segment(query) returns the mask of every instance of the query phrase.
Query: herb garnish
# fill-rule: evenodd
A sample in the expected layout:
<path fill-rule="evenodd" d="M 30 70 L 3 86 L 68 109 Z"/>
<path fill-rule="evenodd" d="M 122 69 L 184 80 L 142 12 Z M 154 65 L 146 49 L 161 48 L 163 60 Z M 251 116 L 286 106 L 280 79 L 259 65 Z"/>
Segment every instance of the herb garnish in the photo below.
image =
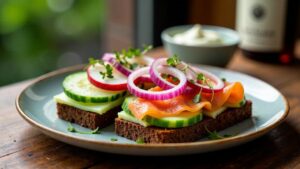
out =
<path fill-rule="evenodd" d="M 199 103 L 201 99 L 201 94 L 199 93 L 195 95 L 193 99 L 194 104 L 195 103 Z"/>
<path fill-rule="evenodd" d="M 144 49 L 142 50 L 133 48 L 125 49 L 124 49 L 120 52 L 115 51 L 116 60 L 121 64 L 131 70 L 133 70 L 138 67 L 138 64 L 136 63 L 131 63 L 127 60 L 135 57 L 139 57 L 143 55 L 151 49 L 152 49 L 152 46 L 150 45 L 144 45 Z"/>
<path fill-rule="evenodd" d="M 89 65 L 95 66 L 95 64 L 99 64 L 103 66 L 104 66 L 105 70 L 106 71 L 101 71 L 99 72 L 103 79 L 107 78 L 105 77 L 109 78 L 113 78 L 113 67 L 109 64 L 104 63 L 102 60 L 95 59 L 93 58 L 89 58 Z"/>
<path fill-rule="evenodd" d="M 104 72 L 100 71 L 102 72 L 98 72 L 102 75 L 102 77 L 104 80 L 106 76 L 108 78 L 113 78 L 112 72 L 113 74 L 113 69 L 111 65 L 109 64 L 104 64 L 106 71 Z"/>
<path fill-rule="evenodd" d="M 103 61 L 98 59 L 96 59 L 92 57 L 90 57 L 89 60 L 89 65 L 93 65 L 93 66 L 98 63 L 99 64 L 103 64 Z"/>
<path fill-rule="evenodd" d="M 161 75 L 162 79 L 163 78 L 167 80 L 167 81 L 171 81 L 171 83 L 174 82 L 175 83 L 179 81 L 179 79 L 171 75 L 170 75 L 163 73 Z"/>
<path fill-rule="evenodd" d="M 116 138 L 111 138 L 110 140 L 114 142 L 119 140 Z"/>
<path fill-rule="evenodd" d="M 197 80 L 199 80 L 205 82 L 206 82 L 206 78 L 203 73 L 199 73 L 198 75 L 197 73 Z"/>
<path fill-rule="evenodd" d="M 212 90 L 211 103 L 214 99 L 214 97 L 215 93 L 214 90 Z M 213 86 L 209 83 L 208 85 L 210 89 L 213 89 Z"/>
<path fill-rule="evenodd" d="M 205 125 L 205 129 L 208 133 L 208 138 L 212 140 L 223 139 L 228 137 L 232 137 L 232 135 L 226 134 L 222 136 L 220 134 L 219 135 L 215 129 L 213 132 L 212 132 L 208 130 L 206 126 Z"/>
<path fill-rule="evenodd" d="M 139 144 L 144 144 L 145 143 L 143 138 L 140 137 L 136 139 L 136 143 Z"/>
<path fill-rule="evenodd" d="M 72 132 L 82 134 L 100 134 L 100 131 L 98 126 L 96 129 L 95 129 L 91 131 L 80 131 L 73 127 L 74 126 L 70 123 L 68 123 L 68 128 L 66 129 L 70 132 Z"/>
<path fill-rule="evenodd" d="M 211 82 L 207 79 L 203 73 L 198 73 L 197 76 L 197 80 L 202 82 L 202 84 L 206 85 L 211 89 L 213 89 L 213 86 Z M 211 101 L 212 103 L 214 96 L 214 90 L 212 90 L 212 94 Z M 201 94 L 202 92 L 202 87 L 199 93 Z"/>
<path fill-rule="evenodd" d="M 181 62 L 178 56 L 176 54 L 174 55 L 173 56 L 168 58 L 167 60 L 167 64 L 170 66 L 175 67 Z"/>
<path fill-rule="evenodd" d="M 198 73 L 187 64 L 181 61 L 177 55 L 176 54 L 171 57 L 167 59 L 167 63 L 169 66 L 176 67 L 185 73 L 186 73 L 187 70 L 189 70 L 196 75 L 197 79 L 197 81 L 201 81 L 202 84 L 206 85 L 211 89 L 213 89 L 213 85 L 212 84 L 206 77 L 203 73 Z M 202 88 L 201 88 L 199 93 L 198 94 L 194 96 L 193 101 L 194 103 L 198 103 L 202 100 L 201 99 Z M 212 94 L 211 101 L 212 102 L 214 98 L 214 90 L 212 90 Z M 191 79 L 190 82 L 194 84 L 197 82 L 193 79 Z"/>

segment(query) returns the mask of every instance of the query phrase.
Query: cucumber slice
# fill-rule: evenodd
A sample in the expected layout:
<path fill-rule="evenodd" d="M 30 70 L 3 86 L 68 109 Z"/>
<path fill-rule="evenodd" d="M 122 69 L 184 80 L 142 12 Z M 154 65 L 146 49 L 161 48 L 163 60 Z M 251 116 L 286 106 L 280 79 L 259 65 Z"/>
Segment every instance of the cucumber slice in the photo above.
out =
<path fill-rule="evenodd" d="M 239 103 L 239 107 L 243 107 L 246 103 L 246 99 L 245 98 Z"/>
<path fill-rule="evenodd" d="M 195 124 L 202 120 L 203 116 L 202 113 L 201 113 L 187 117 L 186 116 L 182 117 L 178 116 L 179 117 L 171 117 L 157 118 L 149 116 L 145 116 L 142 120 L 145 124 L 147 124 L 151 126 L 163 127 L 164 128 L 178 128 L 190 126 Z M 129 109 L 128 108 L 128 104 L 136 97 L 130 96 L 125 99 L 122 105 L 122 108 L 125 113 L 133 117 L 133 116 Z M 125 119 L 123 120 L 128 120 L 129 118 Z M 132 121 L 132 120 L 130 121 L 135 122 L 137 121 Z"/>
<path fill-rule="evenodd" d="M 126 97 L 121 107 L 124 112 L 132 116 L 133 116 L 128 107 L 128 104 L 134 99 L 136 98 L 133 96 L 129 96 L 127 97 Z"/>
<path fill-rule="evenodd" d="M 69 105 L 69 106 L 77 108 L 81 110 L 93 112 L 101 115 L 106 113 L 108 111 L 122 104 L 122 103 L 124 99 L 122 98 L 120 98 L 112 102 L 104 103 L 84 103 L 78 102 L 66 96 L 64 92 L 61 93 L 55 96 L 54 97 L 55 102 L 62 104 Z"/>
<path fill-rule="evenodd" d="M 77 72 L 66 77 L 63 82 L 63 89 L 65 94 L 70 98 L 76 101 L 84 103 L 102 103 L 114 101 L 121 97 L 125 96 L 127 92 L 125 91 L 111 91 L 100 89 L 96 87 L 95 87 L 88 81 L 86 72 Z"/>
<path fill-rule="evenodd" d="M 149 126 L 149 124 L 141 120 L 137 119 L 133 116 L 129 114 L 124 111 L 122 111 L 118 113 L 118 117 L 124 120 L 139 124 L 145 127 Z"/>
<path fill-rule="evenodd" d="M 203 119 L 202 113 L 200 113 L 198 114 L 193 116 L 187 117 L 172 117 L 156 118 L 149 116 L 144 116 L 146 117 L 142 120 L 150 125 L 151 125 L 159 127 L 168 128 L 179 128 L 191 126 L 199 122 Z"/>
<path fill-rule="evenodd" d="M 244 106 L 246 103 L 246 99 L 244 98 L 243 100 L 236 104 L 226 104 L 227 107 L 235 108 L 239 108 Z"/>
<path fill-rule="evenodd" d="M 216 110 L 211 112 L 205 111 L 203 113 L 204 115 L 215 119 L 217 116 L 224 112 L 227 108 L 228 107 L 223 107 L 225 106 L 221 107 L 220 108 Z"/>

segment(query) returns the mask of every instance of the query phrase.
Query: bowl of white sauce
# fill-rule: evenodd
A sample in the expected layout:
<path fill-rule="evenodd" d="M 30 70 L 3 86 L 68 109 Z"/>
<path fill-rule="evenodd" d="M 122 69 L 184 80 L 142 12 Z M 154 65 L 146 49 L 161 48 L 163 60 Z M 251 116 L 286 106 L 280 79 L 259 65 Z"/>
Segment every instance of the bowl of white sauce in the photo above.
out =
<path fill-rule="evenodd" d="M 232 57 L 238 45 L 240 39 L 237 32 L 231 29 L 223 27 L 206 25 L 201 25 L 197 24 L 195 25 L 189 25 L 177 26 L 169 28 L 163 31 L 161 35 L 162 40 L 165 48 L 171 56 L 175 54 L 179 56 L 181 60 L 191 63 L 204 64 L 225 67 Z"/>

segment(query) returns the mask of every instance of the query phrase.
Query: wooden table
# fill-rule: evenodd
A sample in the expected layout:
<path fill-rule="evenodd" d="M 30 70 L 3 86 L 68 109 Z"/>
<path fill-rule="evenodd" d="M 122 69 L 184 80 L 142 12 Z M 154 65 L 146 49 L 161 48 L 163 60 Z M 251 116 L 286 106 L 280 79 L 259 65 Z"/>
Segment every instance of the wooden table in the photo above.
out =
<path fill-rule="evenodd" d="M 253 61 L 243 57 L 237 52 L 227 68 L 237 71 L 252 75 L 265 81 L 273 85 L 277 88 L 288 98 L 291 109 L 288 118 L 278 127 L 259 139 L 243 145 L 225 150 L 202 154 L 172 157 L 151 157 L 129 156 L 110 154 L 87 150 L 62 143 L 51 138 L 43 134 L 28 124 L 20 117 L 15 108 L 15 98 L 24 87 L 28 85 L 30 81 L 23 82 L 7 86 L 0 88 L 0 169 L 3 168 L 155 168 L 160 167 L 173 169 L 178 168 L 257 168 L 300 168 L 300 65 L 289 66 L 269 65 Z M 166 55 L 162 48 L 153 51 L 152 54 L 156 56 Z"/>

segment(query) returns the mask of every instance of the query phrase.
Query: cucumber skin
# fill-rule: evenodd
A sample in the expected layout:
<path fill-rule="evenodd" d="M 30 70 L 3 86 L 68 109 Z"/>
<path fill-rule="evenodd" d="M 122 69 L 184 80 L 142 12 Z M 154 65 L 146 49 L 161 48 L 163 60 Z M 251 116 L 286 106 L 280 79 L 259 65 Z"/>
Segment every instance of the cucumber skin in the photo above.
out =
<path fill-rule="evenodd" d="M 63 90 L 66 95 L 70 98 L 76 101 L 84 103 L 104 103 L 114 101 L 121 97 L 122 97 L 126 96 L 127 92 L 126 90 L 122 92 L 111 96 L 99 97 L 94 97 L 82 96 L 78 94 L 75 94 L 71 92 L 63 85 Z M 63 84 L 64 84 L 66 79 L 77 74 L 86 73 L 84 72 L 77 72 L 72 74 L 71 74 L 65 78 Z"/>
<path fill-rule="evenodd" d="M 134 97 L 132 96 L 128 96 L 130 97 L 126 97 L 122 105 L 121 106 L 122 110 L 124 110 L 124 112 L 132 116 L 133 116 L 133 115 L 129 109 L 128 108 L 128 103 L 134 99 Z"/>
<path fill-rule="evenodd" d="M 170 117 L 161 118 L 161 119 L 149 116 L 146 116 L 141 120 L 153 126 L 165 128 L 178 128 L 187 127 L 195 124 L 203 120 L 203 115 L 204 114 L 200 113 L 199 114 L 193 117 L 190 117 L 185 119 L 183 118 L 175 120 Z M 129 115 L 133 116 L 129 109 L 128 108 L 128 103 L 135 97 L 127 97 L 124 101 L 122 105 L 122 107 L 123 111 Z"/>
<path fill-rule="evenodd" d="M 243 107 L 246 103 L 247 102 L 245 97 L 243 100 L 238 103 L 234 105 L 227 105 L 228 107 L 233 108 L 238 108 Z"/>
<path fill-rule="evenodd" d="M 191 126 L 201 121 L 202 121 L 203 117 L 202 113 L 201 113 L 197 115 L 188 119 L 184 119 L 175 121 L 173 121 L 166 117 L 167 118 L 162 118 L 160 119 L 149 116 L 144 116 L 146 117 L 142 120 L 154 126 L 165 128 L 179 128 Z"/>
<path fill-rule="evenodd" d="M 240 108 L 241 107 L 243 107 L 246 103 L 247 102 L 245 98 L 239 103 Z"/>
<path fill-rule="evenodd" d="M 119 94 L 113 95 L 110 97 L 92 97 L 82 96 L 74 94 L 73 93 L 68 91 L 67 89 L 63 87 L 63 90 L 66 95 L 72 99 L 79 102 L 86 103 L 102 103 L 111 102 L 117 100 L 118 98 L 126 96 L 127 92 L 128 91 L 125 91 Z"/>

